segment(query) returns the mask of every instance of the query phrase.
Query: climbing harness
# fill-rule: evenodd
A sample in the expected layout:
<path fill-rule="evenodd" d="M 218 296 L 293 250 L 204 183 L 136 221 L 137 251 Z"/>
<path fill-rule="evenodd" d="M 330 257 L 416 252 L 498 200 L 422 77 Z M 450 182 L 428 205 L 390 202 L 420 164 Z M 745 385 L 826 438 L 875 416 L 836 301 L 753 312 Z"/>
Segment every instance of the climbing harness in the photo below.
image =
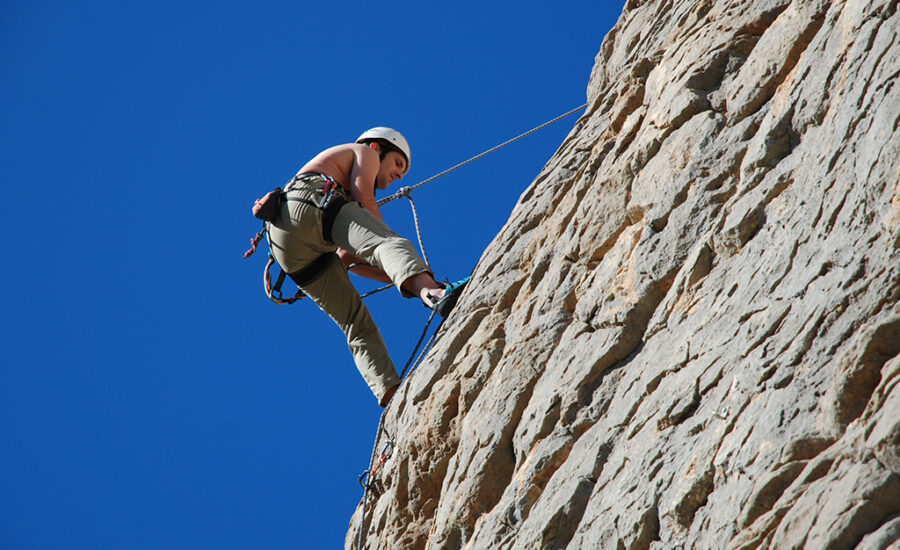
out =
<path fill-rule="evenodd" d="M 330 252 L 319 256 L 309 265 L 295 272 L 287 273 L 282 270 L 273 285 L 271 278 L 271 267 L 276 262 L 270 251 L 269 258 L 264 273 L 264 284 L 267 295 L 274 303 L 281 305 L 289 305 L 306 296 L 300 288 L 314 282 L 323 275 L 329 263 L 340 260 L 336 253 Z M 297 294 L 289 298 L 283 298 L 281 288 L 286 276 L 291 278 L 298 288 Z"/>
<path fill-rule="evenodd" d="M 268 298 L 275 303 L 279 305 L 289 305 L 306 296 L 299 287 L 297 293 L 292 297 L 286 298 L 282 297 L 281 288 L 285 278 L 286 274 L 282 269 L 275 283 L 272 283 L 271 268 L 274 264 L 275 260 L 270 251 L 268 256 L 268 260 L 264 270 L 264 287 Z"/>
<path fill-rule="evenodd" d="M 334 192 L 340 186 L 331 176 L 315 173 L 299 173 L 283 188 L 276 188 L 254 202 L 252 214 L 263 222 L 263 228 L 251 240 L 251 248 L 244 253 L 243 258 L 248 258 L 254 254 L 263 237 L 268 237 L 268 224 L 274 222 L 280 214 L 281 204 L 290 199 L 286 196 L 294 183 L 307 177 L 317 177 L 325 179 L 326 183 L 322 190 L 323 197 L 318 204 L 306 199 L 297 199 L 300 201 L 323 211 L 322 226 L 322 235 L 325 240 L 332 241 L 333 226 L 340 210 L 350 202 Z M 267 297 L 276 304 L 289 305 L 307 296 L 302 290 L 303 286 L 314 282 L 337 256 L 333 253 L 327 253 L 318 257 L 308 266 L 298 271 L 289 274 L 282 270 L 273 284 L 271 269 L 277 262 L 272 254 L 270 249 L 263 277 Z M 281 289 L 286 276 L 290 277 L 298 287 L 298 291 L 293 297 L 287 298 L 283 297 Z"/>

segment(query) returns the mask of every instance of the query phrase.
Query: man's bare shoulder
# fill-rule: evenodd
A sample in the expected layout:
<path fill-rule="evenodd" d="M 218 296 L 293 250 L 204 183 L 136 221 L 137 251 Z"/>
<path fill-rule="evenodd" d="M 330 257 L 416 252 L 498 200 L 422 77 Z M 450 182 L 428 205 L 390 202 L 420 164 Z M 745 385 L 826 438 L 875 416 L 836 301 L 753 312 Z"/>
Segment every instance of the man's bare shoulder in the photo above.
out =
<path fill-rule="evenodd" d="M 352 169 L 358 155 L 367 155 L 369 151 L 377 157 L 377 153 L 369 147 L 363 144 L 348 143 L 331 147 L 318 154 L 301 168 L 300 173 L 309 172 L 321 173 L 330 176 L 340 183 L 345 187 L 349 184 Z"/>

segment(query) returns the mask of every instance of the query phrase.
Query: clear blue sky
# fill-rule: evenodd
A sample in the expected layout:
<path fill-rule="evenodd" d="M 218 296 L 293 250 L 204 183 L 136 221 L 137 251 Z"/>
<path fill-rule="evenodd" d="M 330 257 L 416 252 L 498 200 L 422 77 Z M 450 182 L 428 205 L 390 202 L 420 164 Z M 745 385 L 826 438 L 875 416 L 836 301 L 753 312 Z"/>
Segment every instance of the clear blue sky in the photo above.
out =
<path fill-rule="evenodd" d="M 266 299 L 260 284 L 265 252 L 249 260 L 240 259 L 259 223 L 249 213 L 254 198 L 289 179 L 308 158 L 327 146 L 350 141 L 369 126 L 386 125 L 402 130 L 411 143 L 414 162 L 404 183 L 413 184 L 583 103 L 593 59 L 624 2 L 225 2 L 53 2 L 6 0 L 0 7 L 0 164 L 2 171 L 4 257 L 0 280 L 3 330 L 0 343 L 0 549 L 195 548 L 339 548 L 361 493 L 356 476 L 367 467 L 380 409 L 356 370 L 339 329 L 309 302 L 277 307 Z M 426 246 L 437 274 L 454 280 L 469 273 L 520 197 L 575 123 L 574 117 L 416 191 Z M 368 301 L 399 369 L 408 356 L 428 314 L 420 304 L 388 291 Z M 407 201 L 385 206 L 386 219 L 400 234 L 415 236 Z"/>

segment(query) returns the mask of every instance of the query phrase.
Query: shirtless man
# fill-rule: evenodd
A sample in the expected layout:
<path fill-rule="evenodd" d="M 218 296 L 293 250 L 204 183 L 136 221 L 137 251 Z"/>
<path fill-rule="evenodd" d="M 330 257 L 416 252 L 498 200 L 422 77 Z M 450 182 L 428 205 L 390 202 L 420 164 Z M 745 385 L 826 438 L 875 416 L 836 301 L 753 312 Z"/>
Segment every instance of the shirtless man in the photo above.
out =
<path fill-rule="evenodd" d="M 345 334 L 357 367 L 381 405 L 385 406 L 401 383 L 378 329 L 347 275 L 348 269 L 361 276 L 396 285 L 404 297 L 418 296 L 426 305 L 445 317 L 452 309 L 468 279 L 446 286 L 436 283 L 429 267 L 420 257 L 411 243 L 394 233 L 384 222 L 375 198 L 375 191 L 384 189 L 405 175 L 410 165 L 410 149 L 404 137 L 393 129 L 381 127 L 368 130 L 353 143 L 331 147 L 310 160 L 285 188 L 286 196 L 279 219 L 267 225 L 270 245 L 274 258 L 313 301 L 339 325 Z"/>

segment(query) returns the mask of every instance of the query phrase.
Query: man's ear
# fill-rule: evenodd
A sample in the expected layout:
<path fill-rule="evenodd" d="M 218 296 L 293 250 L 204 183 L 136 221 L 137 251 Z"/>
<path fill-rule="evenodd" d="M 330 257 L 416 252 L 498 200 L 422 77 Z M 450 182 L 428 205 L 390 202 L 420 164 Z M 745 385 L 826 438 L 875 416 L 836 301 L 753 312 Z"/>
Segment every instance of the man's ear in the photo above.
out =
<path fill-rule="evenodd" d="M 381 150 L 381 147 L 379 143 L 375 142 L 369 142 L 367 145 L 373 149 L 380 154 Z"/>

